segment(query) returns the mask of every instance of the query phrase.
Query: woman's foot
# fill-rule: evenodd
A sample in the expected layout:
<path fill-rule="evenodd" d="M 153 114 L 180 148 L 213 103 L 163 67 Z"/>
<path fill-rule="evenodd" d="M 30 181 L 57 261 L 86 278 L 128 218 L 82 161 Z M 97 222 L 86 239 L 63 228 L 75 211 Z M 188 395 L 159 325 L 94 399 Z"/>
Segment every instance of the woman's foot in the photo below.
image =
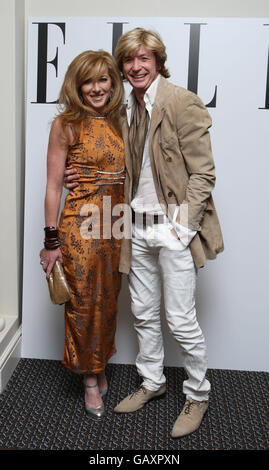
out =
<path fill-rule="evenodd" d="M 100 394 L 96 375 L 85 375 L 84 377 L 85 399 L 85 403 L 86 407 L 96 409 L 102 406 L 103 402 L 102 403 L 102 398 Z"/>

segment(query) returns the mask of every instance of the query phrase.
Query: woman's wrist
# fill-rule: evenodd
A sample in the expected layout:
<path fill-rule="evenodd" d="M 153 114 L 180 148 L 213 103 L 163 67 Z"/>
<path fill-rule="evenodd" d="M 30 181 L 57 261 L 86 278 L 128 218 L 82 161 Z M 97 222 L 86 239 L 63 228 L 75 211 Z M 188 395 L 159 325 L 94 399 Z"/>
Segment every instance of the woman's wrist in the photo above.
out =
<path fill-rule="evenodd" d="M 60 247 L 60 243 L 58 239 L 58 230 L 56 227 L 52 226 L 46 226 L 44 229 L 45 233 L 44 246 L 47 250 L 54 250 Z"/>

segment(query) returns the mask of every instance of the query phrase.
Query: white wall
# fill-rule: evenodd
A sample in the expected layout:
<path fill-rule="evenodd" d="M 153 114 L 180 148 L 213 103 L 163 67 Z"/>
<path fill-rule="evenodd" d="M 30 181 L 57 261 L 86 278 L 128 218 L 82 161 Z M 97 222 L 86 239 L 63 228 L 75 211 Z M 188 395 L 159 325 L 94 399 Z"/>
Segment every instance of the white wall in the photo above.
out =
<path fill-rule="evenodd" d="M 1 123 L 0 127 L 1 145 L 1 187 L 0 210 L 1 221 L 0 236 L 0 392 L 4 389 L 20 357 L 20 339 L 21 335 L 20 320 L 21 311 L 23 232 L 24 143 L 24 11 L 24 0 L 2 0 L 0 4 L 1 27 L 0 34 L 1 68 L 0 84 L 1 102 Z"/>
<path fill-rule="evenodd" d="M 264 104 L 268 48 L 267 29 L 263 25 L 267 20 L 217 19 L 204 20 L 208 24 L 201 38 L 199 92 L 204 102 L 210 102 L 216 83 L 218 87 L 217 107 L 209 109 L 214 123 L 211 133 L 217 171 L 217 184 L 214 194 L 222 225 L 226 247 L 226 251 L 199 273 L 197 301 L 199 319 L 208 343 L 210 367 L 241 369 L 268 370 L 267 351 L 268 314 L 263 307 L 267 305 L 266 274 L 262 254 L 266 249 L 266 230 L 259 234 L 259 247 L 257 247 L 257 225 L 266 211 L 266 198 L 268 166 L 267 149 L 268 110 L 259 110 Z M 23 352 L 25 356 L 61 358 L 63 345 L 63 315 L 59 307 L 50 306 L 42 273 L 37 262 L 36 254 L 42 243 L 42 230 L 34 232 L 31 224 L 27 224 L 25 242 L 25 270 Z M 35 101 L 36 39 L 36 24 L 31 29 L 31 43 L 29 78 L 28 114 L 29 118 L 28 134 L 26 188 L 26 220 L 33 220 L 42 227 L 43 198 L 39 191 L 44 190 L 45 176 L 45 158 L 48 129 L 47 122 L 51 120 L 55 111 L 50 105 L 31 105 Z M 133 18 L 127 17 L 128 29 L 141 24 L 147 27 L 153 27 L 161 32 L 168 49 L 168 66 L 176 83 L 186 86 L 187 75 L 189 34 L 185 24 L 191 19 Z M 92 48 L 96 48 L 97 34 L 99 47 L 111 48 L 110 31 L 106 23 L 112 18 L 94 19 L 92 24 L 78 19 L 66 23 L 69 38 L 81 36 L 80 40 L 74 41 L 58 50 L 62 56 L 61 63 L 66 65 L 77 52 L 90 42 Z M 118 353 L 112 360 L 118 362 L 133 362 L 136 351 L 136 340 L 133 330 L 125 282 L 121 296 L 117 339 Z M 179 365 L 177 348 L 167 331 L 164 321 L 166 344 L 166 365 Z M 52 100 L 56 97 L 64 71 L 63 65 L 56 78 L 49 85 Z M 253 152 L 260 171 L 259 177 L 253 175 Z M 250 199 L 250 188 L 259 181 L 259 185 Z M 256 346 L 254 351 L 249 346 L 250 342 Z M 248 255 L 250 250 L 255 253 L 255 257 Z M 37 333 L 41 330 L 43 334 L 41 339 Z M 52 51 L 56 47 L 51 39 Z M 35 17 L 30 23 L 41 20 Z M 257 279 L 257 272 L 264 274 Z M 258 319 L 253 314 L 254 309 Z"/>
<path fill-rule="evenodd" d="M 206 269 L 200 272 L 198 296 L 200 322 L 207 337 L 209 353 L 209 366 L 219 368 L 268 370 L 268 325 L 266 318 L 268 307 L 268 296 L 266 287 L 266 233 L 268 228 L 264 171 L 264 164 L 256 154 L 254 144 L 253 149 L 253 160 L 258 158 L 261 180 L 257 174 L 256 165 L 249 163 L 246 172 L 244 166 L 233 174 L 228 188 L 233 190 L 230 204 L 233 209 L 233 217 L 223 208 L 222 199 L 226 197 L 227 182 L 223 182 L 222 175 L 226 168 L 226 162 L 218 159 L 217 172 L 217 184 L 215 193 L 225 236 L 226 249 L 216 262 L 210 262 Z M 15 101 L 14 82 L 16 76 L 18 90 L 18 75 L 23 83 L 22 70 L 16 75 L 15 70 L 14 48 L 19 48 L 19 44 L 15 45 L 15 30 L 13 26 L 15 14 L 23 5 L 23 0 L 14 1 L 1 0 L 1 18 L 3 18 L 1 30 L 1 57 L 5 67 L 5 74 L 1 74 L 1 137 L 2 195 L 0 206 L 2 224 L 0 233 L 1 261 L 0 267 L 1 281 L 0 314 L 7 312 L 18 315 L 20 310 L 20 268 L 19 264 L 22 252 L 20 246 L 23 235 L 18 208 L 20 207 L 22 195 L 20 176 L 23 171 L 21 164 L 21 156 L 15 148 L 15 142 L 21 142 L 22 119 L 15 125 L 18 107 Z M 230 0 L 225 2 L 190 0 L 181 1 L 177 0 L 156 0 L 116 1 L 106 0 L 99 3 L 86 0 L 46 0 L 25 0 L 25 22 L 29 16 L 63 16 L 93 16 L 114 15 L 152 16 L 153 11 L 155 16 L 240 17 L 269 17 L 269 4 L 267 0 L 247 1 Z M 132 362 L 136 351 L 136 343 L 128 310 L 124 307 L 127 294 L 125 281 L 120 302 L 120 313 L 118 333 L 118 350 L 123 362 Z M 166 333 L 166 344 L 168 363 L 175 364 L 175 348 L 172 340 Z M 221 294 L 219 298 L 212 297 L 212 291 L 207 282 L 207 277 L 213 275 L 220 288 Z M 244 217 L 244 244 L 238 234 L 242 232 L 242 227 L 237 220 L 237 213 Z M 257 224 L 257 228 L 248 237 L 248 217 Z M 257 205 L 264 210 L 264 216 L 255 220 L 255 206 Z M 243 134 L 238 140 L 238 151 L 240 155 L 240 139 L 244 138 Z M 229 154 L 229 140 L 225 144 Z M 221 361 L 216 361 L 216 357 L 222 357 Z M 62 324 L 59 316 L 56 321 Z M 17 60 L 23 55 L 18 53 Z M 24 146 L 19 145 L 20 152 Z"/>
<path fill-rule="evenodd" d="M 1 101 L 1 170 L 2 176 L 0 206 L 1 219 L 0 242 L 0 272 L 1 276 L 0 291 L 0 315 L 17 315 L 20 309 L 19 286 L 20 257 L 22 228 L 21 223 L 21 206 L 22 194 L 21 175 L 23 168 L 24 146 L 22 142 L 24 129 L 23 89 L 24 83 L 24 50 L 22 41 L 24 24 L 24 3 L 18 4 L 14 0 L 8 1 L 3 0 L 0 5 L 1 25 L 0 36 L 1 58 L 1 75 L 0 79 Z"/>

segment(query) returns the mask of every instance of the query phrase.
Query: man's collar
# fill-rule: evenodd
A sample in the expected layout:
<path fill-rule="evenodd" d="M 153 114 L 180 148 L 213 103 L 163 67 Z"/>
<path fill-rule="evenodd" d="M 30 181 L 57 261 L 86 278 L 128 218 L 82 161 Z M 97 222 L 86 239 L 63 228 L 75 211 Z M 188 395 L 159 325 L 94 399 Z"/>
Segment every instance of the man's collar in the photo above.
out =
<path fill-rule="evenodd" d="M 156 78 L 151 84 L 150 86 L 146 91 L 144 98 L 145 103 L 151 103 L 149 104 L 153 107 L 154 104 L 158 86 L 160 78 L 160 74 L 158 74 Z"/>
<path fill-rule="evenodd" d="M 132 90 L 126 100 L 127 105 L 127 109 L 130 109 L 132 106 L 134 102 L 135 97 L 133 93 L 133 90 Z"/>

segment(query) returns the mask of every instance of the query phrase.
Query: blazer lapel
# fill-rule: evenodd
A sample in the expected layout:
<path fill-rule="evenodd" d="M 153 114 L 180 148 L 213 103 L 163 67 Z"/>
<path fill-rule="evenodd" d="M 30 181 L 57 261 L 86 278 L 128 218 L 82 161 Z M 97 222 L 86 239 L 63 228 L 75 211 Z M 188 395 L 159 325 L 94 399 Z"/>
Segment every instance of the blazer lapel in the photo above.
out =
<path fill-rule="evenodd" d="M 129 129 L 127 119 L 126 112 L 124 109 L 124 113 L 122 117 L 122 132 L 124 145 L 125 159 L 125 166 L 131 180 L 132 174 L 132 164 L 131 155 L 129 147 L 129 143 L 128 132 Z"/>
<path fill-rule="evenodd" d="M 163 118 L 164 110 L 163 108 L 159 108 L 161 107 L 156 103 L 155 103 L 153 108 L 150 126 L 149 135 L 149 142 L 151 142 L 151 140 L 156 130 Z"/>
<path fill-rule="evenodd" d="M 149 135 L 149 142 L 151 142 L 151 140 L 156 130 L 163 118 L 165 109 L 165 97 L 167 92 L 166 91 L 166 81 L 167 80 L 160 76 L 160 80 L 158 86 L 154 104 L 152 113 L 151 120 Z"/>

